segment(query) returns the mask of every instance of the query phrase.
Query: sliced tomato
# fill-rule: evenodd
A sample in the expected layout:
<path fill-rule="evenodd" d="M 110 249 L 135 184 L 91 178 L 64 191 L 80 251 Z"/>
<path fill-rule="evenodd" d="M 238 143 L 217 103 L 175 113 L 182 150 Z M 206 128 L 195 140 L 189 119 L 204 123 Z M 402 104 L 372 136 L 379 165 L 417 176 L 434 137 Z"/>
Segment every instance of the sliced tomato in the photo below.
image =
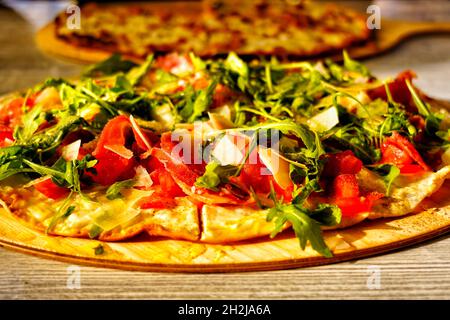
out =
<path fill-rule="evenodd" d="M 341 209 L 342 215 L 346 216 L 350 216 L 365 212 L 370 212 L 376 200 L 381 199 L 384 195 L 376 192 L 372 192 L 365 196 L 358 197 L 342 198 L 338 198 L 334 199 L 334 203 Z"/>
<path fill-rule="evenodd" d="M 176 179 L 184 183 L 189 186 L 193 186 L 196 180 L 199 176 L 185 164 L 179 159 L 173 157 L 166 151 L 162 149 L 158 148 L 152 148 L 152 155 L 160 161 L 164 166 L 167 171 Z"/>
<path fill-rule="evenodd" d="M 258 155 L 251 155 L 248 159 L 256 159 L 256 164 L 248 163 L 244 164 L 243 168 L 238 178 L 248 189 L 252 188 L 257 194 L 269 194 L 271 190 L 270 189 L 272 184 L 277 196 L 282 197 L 284 202 L 288 202 L 292 201 L 293 184 L 285 188 L 280 187 L 271 174 L 268 174 L 269 172 L 267 168 L 260 159 Z M 253 152 L 257 153 L 256 149 Z"/>
<path fill-rule="evenodd" d="M 235 92 L 229 87 L 225 85 L 221 84 L 217 84 L 213 95 L 213 101 L 211 107 L 212 108 L 220 107 L 226 104 L 234 101 L 237 97 L 237 93 Z"/>
<path fill-rule="evenodd" d="M 208 189 L 195 186 L 195 183 L 200 174 L 196 173 L 191 167 L 195 165 L 186 165 L 182 160 L 177 157 L 173 157 L 169 152 L 159 148 L 153 148 L 151 155 L 159 160 L 163 164 L 165 169 L 170 175 L 182 191 L 194 199 L 200 202 L 214 204 L 243 204 L 247 200 L 240 197 L 223 187 L 219 192 L 212 191 Z"/>
<path fill-rule="evenodd" d="M 361 170 L 363 165 L 361 160 L 356 157 L 350 149 L 345 151 L 334 154 L 329 155 L 327 162 L 325 165 L 323 175 L 329 177 L 335 177 L 341 174 L 357 174 Z"/>
<path fill-rule="evenodd" d="M 425 172 L 425 171 L 423 167 L 417 164 L 406 164 L 400 167 L 400 173 L 403 174 L 417 174 Z"/>
<path fill-rule="evenodd" d="M 165 195 L 161 192 L 155 192 L 155 193 L 148 197 L 143 198 L 139 202 L 139 207 L 142 209 L 164 209 L 174 207 L 176 206 L 176 201 L 172 198 L 169 197 Z"/>
<path fill-rule="evenodd" d="M 177 53 L 172 53 L 167 55 L 159 57 L 155 62 L 155 66 L 162 69 L 167 72 L 170 72 L 174 74 L 182 74 L 186 73 L 193 72 L 194 69 L 192 63 L 189 58 L 189 57 L 185 55 L 181 55 Z"/>
<path fill-rule="evenodd" d="M 337 176 L 334 180 L 333 185 L 333 192 L 336 198 L 346 198 L 359 197 L 359 188 L 357 179 L 355 174 L 342 174 Z"/>
<path fill-rule="evenodd" d="M 34 184 L 35 189 L 46 196 L 47 197 L 51 199 L 56 200 L 66 197 L 70 192 L 71 191 L 67 188 L 59 186 L 53 182 L 51 178 L 48 178 L 38 183 Z"/>
<path fill-rule="evenodd" d="M 10 128 L 4 125 L 1 125 L 0 123 L 0 147 L 5 147 L 9 145 L 13 140 L 14 142 L 13 134 L 13 130 Z"/>
<path fill-rule="evenodd" d="M 24 104 L 28 107 L 33 107 L 35 103 L 36 94 L 31 94 L 27 99 L 25 103 L 25 98 L 21 97 L 13 99 L 2 109 L 2 113 L 0 115 L 0 122 L 8 126 L 13 127 L 20 124 L 20 120 L 23 114 L 23 108 Z"/>
<path fill-rule="evenodd" d="M 401 168 L 405 165 L 407 165 L 415 163 L 421 166 L 424 171 L 429 171 L 431 170 L 425 162 L 419 153 L 408 139 L 394 131 L 390 137 L 386 138 L 381 148 L 382 156 L 381 163 L 390 163 L 396 165 Z"/>
<path fill-rule="evenodd" d="M 385 142 L 386 143 L 383 143 L 381 147 L 382 157 L 380 162 L 383 163 L 388 163 L 393 164 L 399 166 L 412 164 L 413 160 L 402 148 L 396 146 L 396 145 Z"/>
<path fill-rule="evenodd" d="M 414 78 L 416 78 L 416 74 L 410 70 L 408 70 L 401 73 L 396 77 L 394 81 L 388 84 L 389 90 L 391 94 L 394 101 L 400 103 L 406 107 L 411 111 L 416 110 L 416 107 L 412 100 L 411 94 L 406 84 L 406 80 L 410 81 Z M 386 91 L 384 85 L 368 91 L 367 93 L 372 100 L 379 98 L 386 101 L 388 100 Z"/>
<path fill-rule="evenodd" d="M 133 135 L 131 124 L 128 118 L 122 115 L 115 118 L 109 121 L 104 128 L 101 134 L 93 154 L 98 161 L 94 168 L 97 174 L 91 176 L 94 182 L 96 182 L 102 185 L 109 185 L 117 181 L 132 178 L 135 173 L 134 168 L 137 164 L 135 159 L 122 156 L 117 153 L 112 151 L 108 146 L 122 146 L 125 148 L 129 145 Z"/>
<path fill-rule="evenodd" d="M 163 168 L 159 168 L 154 171 L 150 174 L 150 176 L 154 184 L 160 186 L 162 193 L 169 197 L 184 196 L 185 194 L 174 180 L 168 171 Z"/>

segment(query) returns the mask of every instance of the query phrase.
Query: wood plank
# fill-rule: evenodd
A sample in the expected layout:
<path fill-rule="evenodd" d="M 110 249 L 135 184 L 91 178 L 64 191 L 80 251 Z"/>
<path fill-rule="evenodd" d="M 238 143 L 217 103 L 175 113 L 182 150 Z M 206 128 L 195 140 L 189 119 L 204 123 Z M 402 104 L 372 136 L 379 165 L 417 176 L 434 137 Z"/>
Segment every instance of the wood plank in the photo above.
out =
<path fill-rule="evenodd" d="M 447 183 L 423 205 L 430 209 L 421 212 L 393 219 L 382 219 L 364 222 L 350 228 L 324 232 L 324 238 L 334 255 L 332 258 L 325 258 L 308 246 L 304 250 L 300 250 L 297 238 L 290 232 L 285 232 L 281 236 L 271 239 L 264 237 L 255 240 L 224 244 L 212 244 L 160 238 L 151 238 L 118 242 L 103 242 L 96 240 L 51 236 L 29 228 L 5 210 L 0 210 L 0 244 L 6 248 L 29 254 L 71 263 L 140 271 L 185 272 L 218 272 L 274 270 L 327 264 L 359 258 L 393 250 L 424 241 L 450 231 L 450 183 Z M 97 255 L 94 248 L 103 245 L 104 253 Z"/>
<path fill-rule="evenodd" d="M 335 299 L 430 299 L 448 298 L 450 293 L 449 253 L 450 236 L 443 237 L 409 249 L 361 260 L 305 269 L 258 272 L 218 274 L 181 274 L 126 271 L 80 266 L 81 289 L 67 289 L 68 271 L 68 264 L 37 258 L 0 249 L 0 299 L 34 299 L 38 298 L 87 299 L 96 298 L 113 299 L 139 298 L 146 299 Z M 379 267 L 381 272 L 381 289 L 371 289 L 367 287 L 369 266 Z"/>

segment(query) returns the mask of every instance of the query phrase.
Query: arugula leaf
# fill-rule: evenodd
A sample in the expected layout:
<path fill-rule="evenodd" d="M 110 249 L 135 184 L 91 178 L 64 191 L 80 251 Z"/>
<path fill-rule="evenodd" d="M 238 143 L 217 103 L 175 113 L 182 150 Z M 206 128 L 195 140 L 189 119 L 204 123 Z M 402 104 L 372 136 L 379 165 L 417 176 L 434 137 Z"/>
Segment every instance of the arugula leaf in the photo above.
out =
<path fill-rule="evenodd" d="M 335 205 L 323 203 L 320 203 L 315 210 L 311 211 L 310 216 L 312 218 L 319 222 L 320 222 L 321 225 L 326 226 L 334 226 L 340 223 L 341 221 L 342 215 L 341 211 L 339 207 Z"/>
<path fill-rule="evenodd" d="M 100 244 L 94 248 L 94 254 L 97 255 L 101 255 L 105 253 L 104 248 L 105 247 L 101 244 Z"/>
<path fill-rule="evenodd" d="M 389 196 L 391 187 L 394 181 L 400 174 L 400 170 L 397 166 L 389 164 L 382 164 L 380 165 L 373 166 L 367 167 L 370 169 L 374 171 L 380 175 L 383 179 L 385 183 L 386 187 L 386 196 Z"/>
<path fill-rule="evenodd" d="M 26 159 L 23 159 L 23 163 L 30 167 L 33 171 L 43 176 L 48 175 L 52 177 L 53 181 L 59 185 L 67 187 L 71 189 L 76 192 L 81 193 L 80 172 L 88 168 L 92 168 L 96 164 L 97 160 L 91 160 L 91 156 L 87 156 L 81 160 L 66 161 L 62 158 L 55 162 L 52 167 L 47 167 L 47 166 L 34 163 Z"/>
<path fill-rule="evenodd" d="M 240 167 L 230 165 L 222 166 L 217 162 L 212 161 L 207 164 L 205 168 L 205 172 L 202 176 L 198 177 L 195 183 L 196 186 L 205 188 L 214 191 L 220 190 L 216 187 L 222 182 L 226 182 L 228 177 L 235 175 L 239 168 Z"/>
<path fill-rule="evenodd" d="M 249 69 L 247 65 L 236 53 L 232 52 L 231 52 L 225 61 L 225 66 L 230 70 L 236 73 L 242 77 L 247 78 L 249 73 Z"/>
<path fill-rule="evenodd" d="M 90 239 L 94 239 L 98 237 L 103 231 L 104 230 L 100 227 L 96 225 L 92 225 L 88 233 Z"/>
<path fill-rule="evenodd" d="M 14 137 L 18 144 L 25 144 L 28 142 L 39 127 L 46 119 L 46 113 L 42 111 L 42 107 L 36 106 L 26 113 L 22 118 L 22 126 L 17 126 L 14 133 Z"/>
<path fill-rule="evenodd" d="M 35 172 L 31 169 L 23 168 L 22 161 L 20 160 L 14 160 L 9 162 L 5 163 L 0 166 L 0 181 L 1 181 L 11 176 L 21 173 L 26 173 Z"/>
<path fill-rule="evenodd" d="M 425 117 L 425 127 L 426 131 L 429 135 L 434 136 L 439 129 L 442 119 L 430 111 L 430 107 L 420 99 L 419 95 L 416 92 L 409 79 L 406 79 L 405 82 L 410 92 L 414 102 L 418 110 L 419 114 Z"/>
<path fill-rule="evenodd" d="M 71 192 L 58 209 L 54 216 L 52 218 L 46 230 L 46 233 L 49 233 L 56 225 L 60 220 L 65 218 L 69 216 L 75 209 L 75 207 L 70 205 L 72 198 L 73 192 Z"/>
<path fill-rule="evenodd" d="M 189 57 L 193 65 L 195 70 L 199 71 L 200 70 L 205 70 L 206 68 L 206 64 L 201 58 L 197 56 L 192 52 L 190 52 L 189 55 Z"/>
<path fill-rule="evenodd" d="M 370 71 L 362 64 L 355 60 L 351 59 L 346 50 L 344 50 L 343 53 L 344 67 L 348 70 L 360 73 L 364 76 L 370 76 Z"/>
<path fill-rule="evenodd" d="M 147 57 L 145 62 L 142 64 L 138 66 L 132 68 L 126 75 L 126 77 L 129 82 L 133 87 L 139 84 L 142 79 L 147 73 L 149 69 L 150 69 L 154 59 L 154 55 L 152 54 Z"/>
<path fill-rule="evenodd" d="M 24 147 L 35 149 L 39 153 L 47 152 L 56 149 L 67 134 L 74 129 L 79 127 L 80 125 L 84 123 L 83 119 L 77 116 L 67 116 L 67 117 L 60 119 L 58 123 L 54 126 L 47 129 L 41 131 L 33 135 L 27 142 L 22 144 Z"/>
<path fill-rule="evenodd" d="M 95 77 L 114 74 L 120 72 L 126 72 L 137 65 L 133 62 L 128 60 L 123 60 L 120 54 L 115 53 L 105 60 L 93 65 L 89 66 L 83 73 L 83 77 Z"/>
<path fill-rule="evenodd" d="M 200 92 L 195 99 L 192 106 L 192 113 L 189 117 L 187 121 L 192 123 L 193 122 L 199 118 L 208 109 L 212 102 L 213 94 L 215 88 L 218 82 L 214 81 L 205 89 L 200 91 Z"/>
<path fill-rule="evenodd" d="M 132 179 L 128 179 L 130 180 L 127 180 L 116 182 L 109 187 L 106 192 L 106 196 L 109 200 L 113 200 L 122 197 L 121 190 L 124 189 L 133 187 L 134 183 L 136 182 Z"/>
<path fill-rule="evenodd" d="M 40 174 L 41 176 L 45 176 L 48 175 L 53 177 L 64 181 L 66 180 L 66 176 L 65 172 L 63 172 L 56 170 L 52 168 L 37 164 L 34 163 L 26 159 L 23 159 L 23 162 L 36 172 Z"/>
<path fill-rule="evenodd" d="M 235 73 L 239 76 L 237 82 L 237 86 L 243 91 L 245 91 L 245 88 L 248 83 L 249 75 L 249 69 L 247 64 L 233 52 L 231 52 L 228 56 L 224 63 L 225 67 L 229 70 Z"/>
<path fill-rule="evenodd" d="M 272 208 L 270 209 L 267 217 L 267 221 L 271 221 L 275 218 L 275 228 L 271 234 L 271 238 L 275 237 L 280 232 L 281 232 L 286 222 L 290 222 L 297 238 L 299 239 L 300 247 L 304 250 L 308 242 L 309 241 L 313 249 L 326 257 L 331 257 L 333 256 L 330 250 L 324 241 L 320 227 L 320 222 L 312 218 L 308 210 L 298 205 L 292 204 L 288 205 L 284 204 L 277 204 Z M 336 209 L 331 210 L 331 215 L 328 208 L 326 209 L 322 208 L 315 214 L 318 215 L 322 212 L 326 212 L 327 217 L 322 220 L 331 223 L 335 222 L 339 220 L 339 215 Z"/>

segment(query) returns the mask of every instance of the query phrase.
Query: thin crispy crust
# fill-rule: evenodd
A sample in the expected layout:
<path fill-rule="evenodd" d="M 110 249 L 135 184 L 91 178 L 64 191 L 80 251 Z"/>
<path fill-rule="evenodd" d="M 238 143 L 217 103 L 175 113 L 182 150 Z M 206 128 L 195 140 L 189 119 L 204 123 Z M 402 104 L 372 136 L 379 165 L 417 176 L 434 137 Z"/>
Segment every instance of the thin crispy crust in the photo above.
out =
<path fill-rule="evenodd" d="M 127 239 L 144 232 L 154 236 L 165 236 L 171 238 L 212 243 L 224 243 L 251 239 L 269 235 L 274 227 L 274 223 L 266 221 L 267 211 L 241 206 L 221 206 L 206 204 L 202 207 L 199 218 L 197 206 L 187 198 L 177 198 L 177 206 L 173 208 L 141 210 L 139 217 L 106 232 L 99 233 L 98 239 L 105 241 L 117 241 Z M 445 180 L 450 178 L 450 166 L 446 166 L 434 173 L 427 173 L 419 177 L 402 178 L 393 189 L 391 197 L 384 198 L 374 207 L 373 211 L 352 216 L 343 216 L 341 223 L 333 227 L 323 227 L 324 230 L 346 228 L 357 224 L 366 219 L 371 219 L 401 216 L 415 211 L 426 198 L 438 192 Z M 6 203 L 12 214 L 29 226 L 44 232 L 48 225 L 48 218 L 55 214 L 58 207 L 53 201 L 48 199 L 32 188 L 22 188 L 2 187 L 0 198 Z M 48 233 L 56 235 L 88 238 L 90 228 L 89 219 L 83 225 L 83 221 L 75 228 L 67 228 L 68 223 L 62 222 Z M 370 185 L 373 190 L 382 191 L 380 181 L 369 170 L 363 169 L 358 178 L 366 182 L 362 187 Z M 289 228 L 288 223 L 283 228 Z M 48 211 L 42 213 L 43 208 Z"/>
<path fill-rule="evenodd" d="M 164 236 L 176 239 L 198 240 L 200 236 L 200 231 L 197 208 L 188 198 L 177 198 L 177 207 L 164 209 L 150 209 L 140 210 L 139 215 L 107 231 L 103 231 L 95 237 L 103 241 L 118 241 L 128 239 L 141 233 L 146 232 L 154 236 Z M 46 232 L 52 217 L 56 214 L 62 202 L 48 199 L 33 188 L 24 188 L 2 187 L 0 191 L 0 198 L 7 206 L 11 214 L 27 225 L 42 232 Z M 56 224 L 48 233 L 54 235 L 85 238 L 89 238 L 89 233 L 92 228 L 93 218 L 89 215 L 96 209 L 104 204 L 99 203 L 90 208 L 78 208 L 72 215 Z M 78 197 L 69 204 L 77 206 Z"/>
<path fill-rule="evenodd" d="M 208 6 L 202 10 L 197 3 L 161 5 L 156 4 L 109 6 L 106 11 L 103 6 L 89 5 L 82 7 L 84 27 L 78 30 L 67 28 L 68 16 L 63 12 L 54 21 L 39 32 L 37 36 L 38 45 L 45 51 L 61 56 L 89 62 L 101 60 L 116 51 L 138 61 L 150 53 L 162 54 L 175 51 L 182 52 L 192 51 L 203 57 L 223 55 L 233 50 L 241 55 L 275 55 L 287 57 L 308 57 L 339 52 L 344 48 L 366 42 L 371 39 L 371 32 L 367 29 L 364 16 L 347 8 L 331 5 L 322 12 L 321 5 L 308 3 L 302 7 L 289 7 L 271 4 L 259 14 L 259 6 L 250 2 L 245 6 L 239 2 L 239 6 L 223 5 L 219 8 Z M 172 24 L 166 21 L 173 21 L 175 31 L 181 29 L 178 33 L 174 31 L 167 36 L 173 40 L 161 41 L 160 36 L 148 39 L 142 44 L 138 43 L 140 29 L 147 28 L 143 24 L 151 20 L 146 14 L 156 19 L 155 26 L 150 29 L 160 28 L 163 20 L 165 28 Z M 120 34 L 114 34 L 117 26 L 132 18 L 137 20 L 129 31 Z M 183 17 L 172 19 L 174 11 L 183 13 Z M 109 30 L 106 24 L 101 30 L 102 23 L 115 25 L 115 29 Z M 101 23 L 95 23 L 95 16 L 101 17 Z M 260 35 L 255 34 L 254 30 L 264 30 Z M 287 40 L 281 36 L 287 32 Z M 147 18 L 138 19 L 140 14 Z M 118 19 L 114 23 L 110 19 Z M 237 11 L 233 8 L 242 8 Z M 244 30 L 249 28 L 253 31 Z"/>

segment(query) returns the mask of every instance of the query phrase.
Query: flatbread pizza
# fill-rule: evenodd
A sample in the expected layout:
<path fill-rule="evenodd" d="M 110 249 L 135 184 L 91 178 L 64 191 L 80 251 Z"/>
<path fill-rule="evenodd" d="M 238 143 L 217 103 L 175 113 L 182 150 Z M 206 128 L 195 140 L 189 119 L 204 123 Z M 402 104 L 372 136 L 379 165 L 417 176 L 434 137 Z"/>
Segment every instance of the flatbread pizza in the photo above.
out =
<path fill-rule="evenodd" d="M 3 97 L 0 102 L 0 204 L 12 215 L 28 226 L 51 235 L 119 241 L 141 234 L 210 243 L 224 243 L 271 236 L 292 228 L 303 249 L 308 244 L 322 255 L 329 257 L 333 254 L 322 239 L 324 230 L 350 227 L 367 219 L 397 217 L 415 212 L 426 198 L 436 192 L 450 176 L 450 119 L 448 111 L 435 103 L 412 84 L 415 73 L 406 70 L 395 78 L 382 81 L 375 78 L 366 67 L 344 53 L 342 65 L 329 60 L 311 63 L 302 61 L 280 62 L 276 58 L 245 61 L 233 52 L 223 59 L 203 59 L 193 54 L 172 54 L 156 57 L 151 55 L 140 65 L 116 55 L 87 68 L 80 80 L 49 79 L 32 89 Z"/>
<path fill-rule="evenodd" d="M 37 42 L 45 51 L 80 60 L 97 61 L 106 55 L 116 52 L 134 59 L 143 59 L 150 54 L 164 54 L 177 51 L 183 53 L 193 52 L 200 57 L 224 56 L 232 50 L 240 55 L 269 55 L 305 57 L 339 53 L 345 48 L 366 43 L 372 36 L 371 30 L 366 27 L 366 16 L 351 9 L 334 4 L 325 4 L 314 1 L 235 1 L 209 0 L 189 2 L 116 4 L 88 4 L 81 7 L 80 27 L 74 27 L 72 23 L 73 15 L 63 12 L 50 24 L 38 33 Z"/>

